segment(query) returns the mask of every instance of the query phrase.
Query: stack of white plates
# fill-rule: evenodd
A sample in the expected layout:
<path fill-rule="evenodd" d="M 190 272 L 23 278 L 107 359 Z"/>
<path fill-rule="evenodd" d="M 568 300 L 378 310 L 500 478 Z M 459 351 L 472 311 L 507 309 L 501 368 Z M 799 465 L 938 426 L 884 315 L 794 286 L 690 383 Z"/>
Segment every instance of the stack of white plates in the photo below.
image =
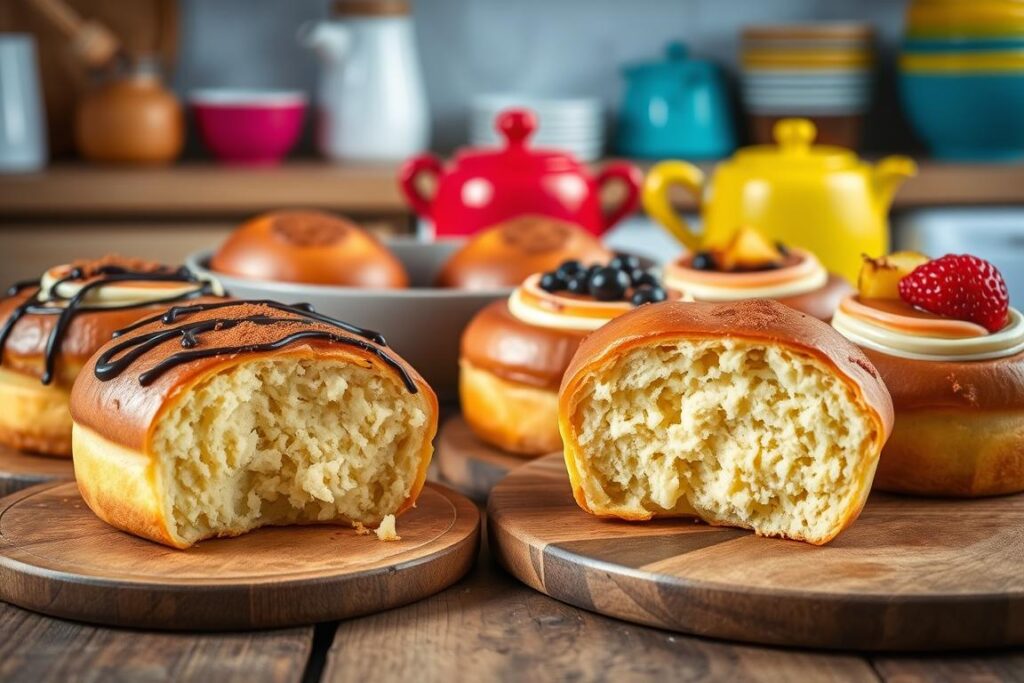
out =
<path fill-rule="evenodd" d="M 538 130 L 531 136 L 530 143 L 534 147 L 559 149 L 570 153 L 583 161 L 595 161 L 603 155 L 605 141 L 604 114 L 601 101 L 595 98 L 545 98 L 530 96 L 504 95 L 485 95 L 474 98 L 471 103 L 469 122 L 469 141 L 472 146 L 499 146 L 505 143 L 496 127 L 497 116 L 506 109 L 523 108 L 531 110 L 538 118 Z"/>

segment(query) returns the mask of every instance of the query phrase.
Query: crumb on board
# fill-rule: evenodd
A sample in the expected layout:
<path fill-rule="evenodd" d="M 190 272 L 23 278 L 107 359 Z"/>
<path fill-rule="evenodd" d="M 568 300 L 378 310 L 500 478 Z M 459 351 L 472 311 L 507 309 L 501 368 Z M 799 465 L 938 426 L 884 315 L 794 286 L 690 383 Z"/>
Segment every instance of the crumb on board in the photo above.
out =
<path fill-rule="evenodd" d="M 363 536 L 371 534 L 371 529 L 366 528 L 361 522 L 355 521 L 352 522 L 352 526 L 355 530 L 357 535 Z"/>
<path fill-rule="evenodd" d="M 384 541 L 397 541 L 401 539 L 396 530 L 396 519 L 394 514 L 388 514 L 383 519 L 375 532 L 379 540 Z"/>

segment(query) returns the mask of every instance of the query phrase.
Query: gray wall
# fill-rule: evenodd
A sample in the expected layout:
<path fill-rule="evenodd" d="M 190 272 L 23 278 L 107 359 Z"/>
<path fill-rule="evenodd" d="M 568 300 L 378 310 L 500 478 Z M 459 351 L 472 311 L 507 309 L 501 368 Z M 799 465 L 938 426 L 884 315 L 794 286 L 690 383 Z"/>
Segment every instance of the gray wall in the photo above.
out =
<path fill-rule="evenodd" d="M 734 77 L 739 28 L 748 23 L 852 19 L 872 21 L 880 35 L 883 56 L 874 108 L 869 117 L 866 149 L 906 149 L 913 144 L 900 115 L 893 80 L 892 52 L 900 34 L 905 2 L 895 0 L 413 0 L 421 55 L 434 119 L 434 147 L 446 151 L 464 141 L 466 101 L 477 93 L 516 91 L 531 94 L 584 94 L 602 97 L 612 115 L 621 92 L 620 68 L 623 63 L 657 57 L 668 40 L 683 40 L 694 54 L 719 61 Z M 327 0 L 182 0 L 181 58 L 174 82 L 180 91 L 203 86 L 298 87 L 312 92 L 318 67 L 314 57 L 296 44 L 294 34 L 301 22 L 327 15 Z"/>

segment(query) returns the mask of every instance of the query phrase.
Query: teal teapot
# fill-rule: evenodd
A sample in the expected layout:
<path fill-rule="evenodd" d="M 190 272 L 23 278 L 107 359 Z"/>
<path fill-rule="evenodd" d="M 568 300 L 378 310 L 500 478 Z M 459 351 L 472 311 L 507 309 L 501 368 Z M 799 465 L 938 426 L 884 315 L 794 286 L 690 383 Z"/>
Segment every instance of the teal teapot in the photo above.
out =
<path fill-rule="evenodd" d="M 658 159 L 670 157 L 705 158 L 721 158 L 732 153 L 736 146 L 733 119 L 722 75 L 716 65 L 709 61 L 690 58 L 685 44 L 674 42 L 667 46 L 665 60 L 633 64 L 624 68 L 626 90 L 618 120 L 617 139 L 618 151 L 625 156 Z"/>

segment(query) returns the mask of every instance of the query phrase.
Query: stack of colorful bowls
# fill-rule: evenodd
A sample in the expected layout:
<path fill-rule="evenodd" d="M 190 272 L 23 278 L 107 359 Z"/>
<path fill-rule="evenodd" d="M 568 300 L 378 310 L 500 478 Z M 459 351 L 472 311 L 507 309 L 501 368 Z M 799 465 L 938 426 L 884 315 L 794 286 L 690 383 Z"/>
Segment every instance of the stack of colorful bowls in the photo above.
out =
<path fill-rule="evenodd" d="M 870 25 L 846 22 L 755 26 L 744 29 L 741 42 L 742 92 L 750 117 L 752 136 L 757 143 L 771 143 L 774 124 L 782 118 L 798 117 L 811 119 L 818 128 L 818 142 L 849 147 L 857 147 L 863 115 L 870 102 L 874 34 Z"/>
<path fill-rule="evenodd" d="M 936 156 L 951 159 L 980 160 L 1018 159 L 1024 157 L 1024 3 L 1020 0 L 913 0 L 908 8 L 905 37 L 900 58 L 901 90 L 904 107 L 914 127 Z"/>

